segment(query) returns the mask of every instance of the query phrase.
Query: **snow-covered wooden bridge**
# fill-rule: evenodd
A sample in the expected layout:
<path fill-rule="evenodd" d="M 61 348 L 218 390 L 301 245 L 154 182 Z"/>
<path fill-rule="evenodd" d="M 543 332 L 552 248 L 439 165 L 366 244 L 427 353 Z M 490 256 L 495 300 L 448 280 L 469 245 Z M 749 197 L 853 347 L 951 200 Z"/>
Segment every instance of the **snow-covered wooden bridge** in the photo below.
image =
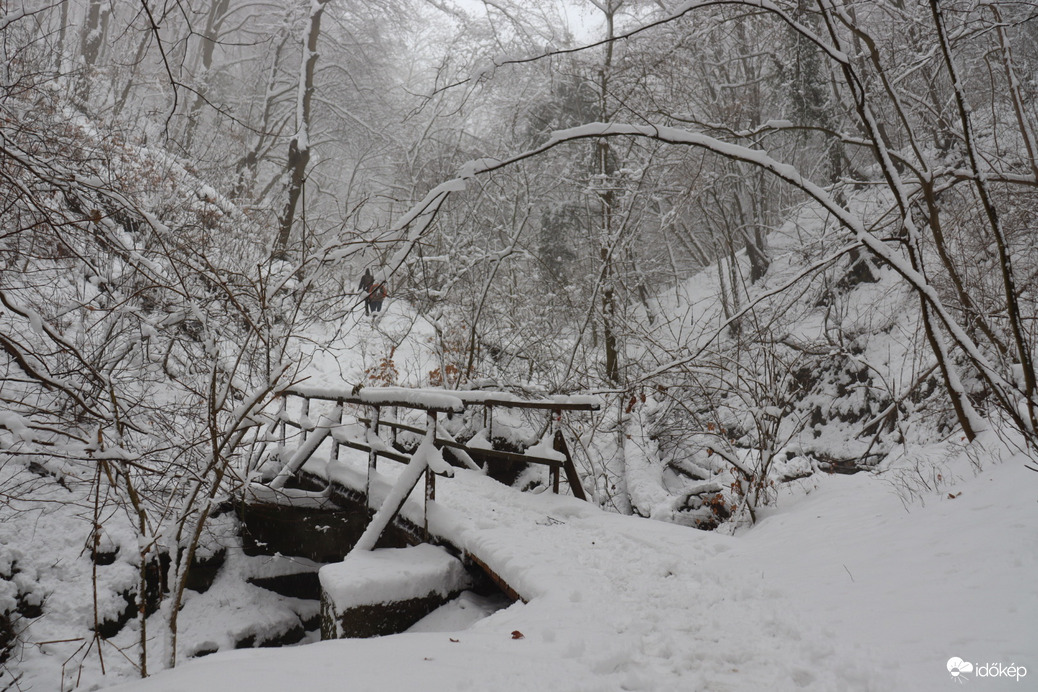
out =
<path fill-rule="evenodd" d="M 1026 497 L 1030 473 L 1023 464 L 1001 463 L 964 482 L 961 496 L 905 511 L 904 498 L 869 476 L 815 478 L 808 492 L 786 497 L 785 507 L 739 538 L 609 512 L 565 494 L 519 492 L 479 471 L 456 466 L 452 480 L 440 482 L 431 503 L 418 491 L 401 507 L 400 518 L 450 541 L 456 554 L 477 556 L 524 601 L 476 621 L 413 629 L 406 635 L 208 656 L 131 687 L 136 692 L 212 688 L 215 681 L 238 690 L 349 689 L 376 692 L 392 689 L 586 692 L 590 690 L 852 690 L 937 689 L 949 649 L 977 651 L 993 644 L 1020 662 L 1034 629 L 1033 559 L 1010 568 L 995 554 L 1011 545 L 1031 545 L 1036 505 Z M 423 583 L 444 564 L 444 549 L 426 544 L 411 548 L 358 551 L 321 561 L 320 584 L 340 605 L 400 595 L 388 567 L 399 569 L 410 583 Z M 255 495 L 321 505 L 367 484 L 367 454 L 341 444 L 337 459 L 328 448 L 312 456 L 299 473 L 328 485 L 319 489 L 256 484 Z M 371 479 L 371 505 L 381 507 L 402 474 L 403 464 L 381 464 Z M 354 418 L 334 427 L 338 436 L 362 437 L 372 413 L 366 402 Z M 316 402 L 305 421 L 297 399 L 285 413 L 308 431 L 308 442 L 323 418 Z M 984 552 L 984 559 L 948 561 L 949 538 Z M 962 579 L 989 597 L 950 609 Z M 208 613 L 225 591 L 189 600 L 185 609 Z M 991 543 L 989 527 L 996 524 L 1009 538 Z M 366 527 L 372 514 L 363 504 L 357 514 Z M 268 445 L 278 447 L 280 432 L 273 427 Z M 447 583 L 459 574 L 447 568 L 439 573 Z M 338 401 L 324 401 L 322 412 L 336 409 Z M 330 523 L 322 519 L 313 526 L 317 534 Z M 296 446 L 287 425 L 286 448 Z M 217 634 L 227 627 L 212 616 Z M 391 437 L 391 428 L 382 425 L 380 437 Z"/>
<path fill-rule="evenodd" d="M 562 418 L 567 413 L 587 413 L 599 409 L 600 401 L 594 396 L 556 396 L 526 400 L 505 392 L 386 388 L 343 390 L 295 385 L 281 392 L 281 406 L 253 453 L 253 464 L 263 464 L 265 473 L 247 489 L 247 503 L 278 515 L 298 509 L 332 512 L 352 508 L 352 530 L 337 548 L 350 559 L 320 571 L 324 594 L 344 591 L 334 584 L 349 583 L 345 590 L 365 591 L 365 578 L 382 584 L 363 606 L 363 617 L 371 621 L 377 600 L 388 598 L 385 589 L 398 573 L 410 585 L 398 587 L 393 603 L 410 602 L 409 608 L 420 616 L 466 584 L 458 565 L 482 571 L 512 600 L 527 600 L 516 573 L 510 578 L 463 538 L 468 521 L 487 526 L 506 515 L 498 512 L 500 491 L 522 498 L 522 493 L 485 477 L 497 471 L 513 477 L 515 469 L 526 464 L 546 466 L 552 493 L 559 494 L 563 478 L 573 497 L 587 499 L 563 433 Z M 437 553 L 427 549 L 392 553 L 393 559 L 364 563 L 365 553 L 383 545 L 399 545 L 401 534 L 406 545 L 430 543 L 444 549 Z M 342 636 L 344 627 L 327 624 L 344 620 L 335 605 L 360 599 L 356 593 L 325 598 L 329 610 L 322 628 L 324 636 Z M 515 411 L 539 429 L 521 441 L 508 433 Z M 437 478 L 454 478 L 459 471 L 468 480 L 447 482 L 450 509 L 437 503 Z M 381 634 L 407 625 L 406 613 L 382 628 L 347 627 L 346 631 Z M 512 449 L 494 448 L 504 437 L 512 440 Z M 398 540 L 379 541 L 391 527 Z M 379 467 L 379 458 L 398 463 Z M 348 569 L 342 578 L 328 575 Z M 376 619 L 394 620 L 381 612 Z M 417 489 L 424 478 L 424 491 Z"/>

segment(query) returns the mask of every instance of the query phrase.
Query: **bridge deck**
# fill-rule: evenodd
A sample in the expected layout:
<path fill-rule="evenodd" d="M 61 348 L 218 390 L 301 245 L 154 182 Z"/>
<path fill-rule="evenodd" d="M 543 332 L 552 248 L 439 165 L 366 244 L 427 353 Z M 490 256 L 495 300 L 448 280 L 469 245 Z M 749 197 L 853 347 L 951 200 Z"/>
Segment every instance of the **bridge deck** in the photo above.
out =
<path fill-rule="evenodd" d="M 774 689 L 775 671 L 805 656 L 795 631 L 782 625 L 777 609 L 747 585 L 753 579 L 733 578 L 717 566 L 733 545 L 730 537 L 603 511 L 593 504 L 563 495 L 523 493 L 474 471 L 458 469 L 454 478 L 437 485 L 437 498 L 428 508 L 429 531 L 476 558 L 505 581 L 525 603 L 520 610 L 507 609 L 446 641 L 467 643 L 468 657 L 458 661 L 451 646 L 430 649 L 428 655 L 447 662 L 468 680 L 494 674 L 484 670 L 485 643 L 510 634 L 534 641 L 524 647 L 517 644 L 516 653 L 525 663 L 508 667 L 517 680 L 530 678 L 528 686 L 498 681 L 506 689 L 658 689 L 633 673 L 642 667 L 671 669 L 677 680 L 687 681 L 670 689 Z M 607 687 L 558 686 L 551 679 L 577 660 L 595 677 L 617 670 L 619 679 Z M 325 463 L 322 471 L 331 481 L 362 487 L 364 473 L 361 458 Z M 746 652 L 744 626 L 759 629 L 759 617 L 775 630 L 763 635 L 768 644 L 751 666 L 738 652 Z M 420 488 L 400 512 L 415 522 L 423 517 Z M 375 498 L 387 492 L 392 479 L 384 476 L 372 487 Z M 499 687 L 484 680 L 466 689 L 495 689 Z"/>
<path fill-rule="evenodd" d="M 417 486 L 399 513 L 405 519 L 420 527 L 427 520 L 429 533 L 436 540 L 448 543 L 476 560 L 502 579 L 512 593 L 527 602 L 556 590 L 562 583 L 586 583 L 586 573 L 564 574 L 557 569 L 558 555 L 567 555 L 567 561 L 581 565 L 595 564 L 601 551 L 607 550 L 603 524 L 610 524 L 617 516 L 602 511 L 590 503 L 548 492 L 524 493 L 496 481 L 476 471 L 456 468 L 454 477 L 437 484 L 436 497 L 425 509 L 423 488 Z M 312 458 L 303 470 L 357 493 L 364 493 L 367 470 L 366 455 L 350 451 L 334 461 Z M 371 506 L 380 507 L 404 465 L 384 463 L 371 483 Z"/>

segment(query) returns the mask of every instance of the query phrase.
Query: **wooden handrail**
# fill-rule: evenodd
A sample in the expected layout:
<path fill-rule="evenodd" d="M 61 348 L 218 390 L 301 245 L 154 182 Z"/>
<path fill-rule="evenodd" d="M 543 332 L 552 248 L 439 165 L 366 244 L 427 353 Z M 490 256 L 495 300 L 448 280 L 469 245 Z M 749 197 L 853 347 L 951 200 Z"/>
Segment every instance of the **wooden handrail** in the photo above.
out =
<path fill-rule="evenodd" d="M 497 396 L 497 392 L 488 394 L 474 390 L 408 389 L 390 387 L 373 387 L 349 390 L 292 385 L 278 392 L 278 396 L 295 396 L 299 398 L 341 402 L 360 406 L 399 407 L 442 413 L 460 413 L 467 407 L 480 406 L 536 409 L 554 411 L 600 411 L 601 405 L 595 396 L 560 396 L 529 400 Z M 416 398 L 425 398 L 439 403 L 420 403 Z"/>
<path fill-rule="evenodd" d="M 309 429 L 288 416 L 286 402 L 289 396 L 303 399 L 302 415 L 309 415 L 310 400 L 334 401 L 339 411 L 345 403 L 370 407 L 374 414 L 371 418 L 357 417 L 358 421 L 377 436 L 379 427 L 384 426 L 394 431 L 400 430 L 428 436 L 437 447 L 457 450 L 469 456 L 466 463 L 470 465 L 473 457 L 484 462 L 531 463 L 549 467 L 553 492 L 559 493 L 560 471 L 564 469 L 573 495 L 586 501 L 586 495 L 557 422 L 562 411 L 591 411 L 600 408 L 587 397 L 568 397 L 544 400 L 522 400 L 481 396 L 479 392 L 458 392 L 461 396 L 451 401 L 453 393 L 447 390 L 417 390 L 426 396 L 425 405 L 405 396 L 394 398 L 396 388 L 374 388 L 376 396 L 345 395 L 342 391 L 297 387 L 289 387 L 279 393 L 282 402 L 274 422 L 280 427 L 281 446 L 285 444 L 285 428 L 289 426 L 302 432 L 302 442 L 306 446 Z M 497 406 L 553 411 L 556 418 L 553 449 L 562 454 L 563 459 L 470 446 L 455 440 L 436 436 L 435 432 L 392 420 L 381 420 L 380 409 L 389 406 L 423 410 L 434 423 L 439 412 L 457 413 L 465 407 L 481 405 L 488 411 Z M 337 458 L 339 445 L 369 454 L 369 480 L 377 458 L 382 457 L 405 464 L 410 462 L 411 455 L 388 449 L 380 449 L 362 441 L 346 438 L 333 429 L 324 434 L 332 439 L 331 459 Z M 430 477 L 427 498 L 435 491 Z"/>

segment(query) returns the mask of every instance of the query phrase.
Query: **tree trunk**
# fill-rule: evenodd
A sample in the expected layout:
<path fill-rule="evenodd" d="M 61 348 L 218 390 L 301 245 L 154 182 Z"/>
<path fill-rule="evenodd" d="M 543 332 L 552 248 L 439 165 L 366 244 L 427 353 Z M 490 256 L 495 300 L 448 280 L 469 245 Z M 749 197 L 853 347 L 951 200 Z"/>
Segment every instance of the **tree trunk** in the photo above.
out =
<path fill-rule="evenodd" d="M 221 26 L 229 8 L 229 0 L 214 0 L 208 15 L 205 29 L 201 37 L 200 54 L 200 61 L 201 65 L 198 75 L 195 96 L 186 119 L 183 145 L 186 152 L 190 150 L 202 108 L 207 101 L 214 52 L 219 36 Z"/>
<path fill-rule="evenodd" d="M 602 281 L 602 322 L 605 353 L 605 377 L 613 384 L 620 384 L 620 372 L 618 342 L 615 328 L 616 296 L 612 281 L 612 231 L 615 194 L 612 188 L 612 177 L 616 172 L 609 139 L 600 139 L 596 146 L 597 172 L 604 187 L 599 194 L 601 209 L 601 232 L 600 257 L 603 264 Z M 608 106 L 609 82 L 613 56 L 614 21 L 615 7 L 611 3 L 600 7 L 605 15 L 606 35 L 605 56 L 600 70 L 600 118 L 606 122 L 610 117 Z"/>
<path fill-rule="evenodd" d="M 110 8 L 105 6 L 104 0 L 90 0 L 85 23 L 82 31 L 80 45 L 80 55 L 83 61 L 84 72 L 78 76 L 75 91 L 75 98 L 81 105 L 85 105 L 89 98 L 93 76 L 91 72 L 93 67 L 98 63 L 105 41 L 110 13 Z"/>
<path fill-rule="evenodd" d="M 301 72 L 297 92 L 296 131 L 290 142 L 286 170 L 289 176 L 287 201 L 279 221 L 279 229 L 272 255 L 283 256 L 287 249 L 293 228 L 297 211 L 304 193 L 307 167 L 310 159 L 310 137 L 311 103 L 315 88 L 314 81 L 315 70 L 318 57 L 317 48 L 323 13 L 330 0 L 312 0 L 310 22 L 301 63 Z"/>

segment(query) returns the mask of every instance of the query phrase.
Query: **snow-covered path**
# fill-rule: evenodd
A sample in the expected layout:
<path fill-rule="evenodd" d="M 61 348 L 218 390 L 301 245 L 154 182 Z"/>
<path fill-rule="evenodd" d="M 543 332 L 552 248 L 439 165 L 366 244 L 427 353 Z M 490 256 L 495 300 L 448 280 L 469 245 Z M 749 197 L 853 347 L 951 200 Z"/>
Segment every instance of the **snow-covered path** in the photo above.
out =
<path fill-rule="evenodd" d="M 525 635 L 548 645 L 554 658 L 580 659 L 598 683 L 587 689 L 660 689 L 664 682 L 671 689 L 775 689 L 867 687 L 863 673 L 848 659 L 820 676 L 816 663 L 832 655 L 830 648 L 812 643 L 818 639 L 801 635 L 806 623 L 797 623 L 778 596 L 754 573 L 734 574 L 717 571 L 718 558 L 738 546 L 738 539 L 607 513 L 568 497 L 522 495 L 473 473 L 461 473 L 456 483 L 445 483 L 441 504 L 462 521 L 449 532 L 470 552 L 480 557 L 531 603 L 516 610 L 515 626 Z M 444 528 L 445 518 L 432 514 L 430 524 Z M 558 683 L 553 689 L 585 689 Z"/>
<path fill-rule="evenodd" d="M 530 601 L 504 609 L 461 632 L 409 633 L 370 640 L 341 640 L 284 649 L 216 654 L 127 687 L 135 690 L 242 689 L 264 692 L 289 688 L 371 690 L 940 690 L 953 683 L 944 666 L 949 657 L 1027 666 L 1038 676 L 1038 540 L 1034 476 L 1017 460 L 992 465 L 950 490 L 906 509 L 891 485 L 871 476 L 817 478 L 809 495 L 792 498 L 745 536 L 729 537 L 605 512 L 568 497 L 522 494 L 475 473 L 459 471 L 455 480 L 441 482 L 430 523 L 479 556 Z M 977 679 L 974 690 L 1011 682 Z"/>

